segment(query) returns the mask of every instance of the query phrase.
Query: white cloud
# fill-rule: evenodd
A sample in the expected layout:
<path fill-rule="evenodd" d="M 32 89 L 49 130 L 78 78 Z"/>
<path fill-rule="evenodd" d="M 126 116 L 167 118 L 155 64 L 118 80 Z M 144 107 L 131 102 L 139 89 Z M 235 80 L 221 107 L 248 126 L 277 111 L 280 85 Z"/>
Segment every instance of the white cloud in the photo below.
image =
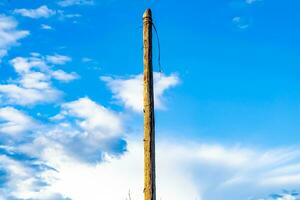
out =
<path fill-rule="evenodd" d="M 21 57 L 16 57 L 10 61 L 10 63 L 14 68 L 17 73 L 21 74 L 28 73 L 30 72 L 32 68 L 40 69 L 44 69 L 48 68 L 47 64 L 40 58 L 36 57 L 31 57 L 27 58 Z"/>
<path fill-rule="evenodd" d="M 12 176 L 13 179 L 9 180 L 7 188 L 12 190 L 8 193 L 16 197 L 26 197 L 36 199 L 52 199 L 51 194 L 61 194 L 60 198 L 68 197 L 73 200 L 90 199 L 107 199 L 114 200 L 125 199 L 130 189 L 132 199 L 143 199 L 143 145 L 142 138 L 126 135 L 127 151 L 119 142 L 124 136 L 124 119 L 117 113 L 85 97 L 62 105 L 59 114 L 52 118 L 52 122 L 38 130 L 33 140 L 16 148 L 25 153 L 37 158 L 42 163 L 56 169 L 35 173 L 32 169 L 13 162 L 5 167 L 11 174 L 15 173 L 19 176 Z M 197 199 L 202 200 L 206 199 L 215 200 L 223 199 L 234 200 L 249 199 L 253 200 L 264 199 L 259 197 L 265 196 L 281 189 L 299 189 L 300 181 L 299 177 L 300 151 L 296 148 L 288 148 L 261 150 L 232 145 L 210 144 L 200 142 L 179 140 L 178 142 L 174 139 L 159 137 L 157 141 L 157 191 L 158 199 L 169 199 L 176 200 Z M 14 108 L 8 108 L 13 110 L 9 116 L 4 112 L 1 116 L 9 118 L 4 123 L 16 116 Z M 273 200 L 284 200 L 292 198 L 291 194 L 284 194 Z M 39 182 L 48 183 L 37 190 L 38 186 L 34 183 Z M 26 120 L 17 117 L 16 124 Z M 114 153 L 114 147 L 119 153 L 117 157 Z M 16 165 L 16 169 L 10 168 Z M 31 174 L 36 174 L 32 178 Z"/>
<path fill-rule="evenodd" d="M 53 30 L 53 28 L 49 25 L 45 24 L 41 24 L 41 29 L 48 30 Z"/>
<path fill-rule="evenodd" d="M 7 199 L 11 198 L 16 199 L 42 199 L 49 200 L 68 199 L 66 195 L 57 191 L 56 187 L 59 180 L 60 170 L 71 164 L 77 163 L 81 165 L 91 167 L 95 164 L 102 161 L 104 155 L 117 156 L 125 151 L 126 143 L 122 138 L 123 127 L 121 117 L 116 113 L 100 105 L 86 97 L 62 105 L 61 112 L 48 123 L 39 126 L 34 120 L 14 108 L 8 107 L 0 110 L 0 121 L 2 121 L 0 134 L 2 129 L 8 134 L 24 133 L 17 136 L 22 140 L 26 135 L 26 131 L 30 131 L 34 132 L 30 138 L 20 143 L 15 143 L 13 147 L 4 147 L 11 150 L 8 154 L 0 145 L 0 171 L 5 173 L 5 190 L 0 189 L 0 198 Z M 23 152 L 14 155 L 13 151 Z"/>
<path fill-rule="evenodd" d="M 121 103 L 127 108 L 131 109 L 134 111 L 141 112 L 143 109 L 143 75 L 137 75 L 131 77 L 127 79 L 120 78 L 116 78 L 104 76 L 101 77 L 101 80 L 103 80 L 111 90 L 113 94 L 114 99 L 118 100 Z M 154 100 L 156 108 L 160 109 L 164 108 L 163 97 L 164 92 L 168 89 L 175 86 L 179 83 L 179 79 L 176 75 L 172 74 L 168 76 L 158 73 L 154 73 Z"/>
<path fill-rule="evenodd" d="M 296 150 L 288 149 L 278 149 L 267 151 L 254 150 L 250 148 L 232 147 L 227 147 L 220 145 L 205 144 L 185 141 L 180 143 L 170 142 L 173 140 L 164 140 L 157 143 L 157 198 L 177 200 L 196 199 L 200 200 L 205 199 L 215 200 L 224 199 L 229 200 L 254 199 L 258 200 L 260 196 L 266 196 L 273 191 L 277 191 L 287 187 L 292 188 L 299 189 L 300 181 L 296 182 L 290 181 L 288 187 L 286 181 L 276 186 L 272 185 L 262 185 L 261 181 L 270 180 L 277 174 L 269 175 L 269 171 L 276 169 L 280 170 L 290 164 L 299 162 L 300 152 Z M 90 165 L 74 160 L 65 158 L 65 154 L 54 149 L 43 152 L 43 158 L 54 165 L 59 172 L 56 177 L 57 182 L 50 186 L 51 190 L 62 194 L 69 197 L 73 200 L 90 199 L 107 199 L 114 200 L 125 199 L 130 189 L 132 199 L 143 199 L 143 143 L 141 137 L 139 140 L 130 138 L 128 140 L 128 150 L 120 157 L 114 157 L 106 156 L 104 162 L 94 165 Z M 300 171 L 298 167 L 297 172 L 289 172 L 291 176 L 296 174 Z M 289 197 L 286 194 L 282 199 L 279 198 L 275 200 L 282 200 Z"/>
<path fill-rule="evenodd" d="M 72 200 L 93 199 L 105 199 L 114 200 L 125 199 L 130 189 L 132 199 L 143 199 L 143 144 L 142 139 L 127 135 L 127 141 L 124 140 L 124 120 L 120 114 L 97 103 L 86 97 L 61 105 L 61 111 L 47 123 L 35 131 L 34 138 L 26 143 L 18 144 L 16 149 L 38 159 L 38 163 L 26 161 L 18 161 L 7 156 L 0 155 L 0 170 L 4 169 L 9 175 L 4 190 L 0 189 L 0 199 L 7 199 L 11 197 L 19 199 L 37 199 L 54 200 L 71 198 Z M 264 200 L 259 196 L 265 196 L 271 192 L 283 189 L 300 189 L 300 150 L 288 148 L 265 150 L 235 146 L 226 146 L 219 144 L 208 144 L 200 142 L 183 141 L 177 142 L 168 138 L 158 138 L 157 149 L 157 189 L 158 199 L 187 200 L 185 199 L 212 200 L 226 199 L 231 200 L 251 199 Z M 55 77 L 47 59 L 35 53 L 29 58 L 15 58 L 11 63 L 20 77 L 9 84 L 0 86 L 0 93 L 7 95 L 17 95 L 10 98 L 15 101 L 27 101 L 38 94 L 42 95 L 41 102 L 50 97 L 43 93 L 52 87 L 51 80 Z M 137 111 L 141 111 L 142 95 L 142 76 L 138 75 L 127 79 L 119 79 L 108 77 L 101 77 L 112 90 L 115 98 L 119 100 L 127 107 Z M 36 124 L 35 120 L 12 107 L 0 108 L 0 133 L 19 134 L 32 131 Z M 174 75 L 168 76 L 156 73 L 155 78 L 156 103 L 163 108 L 162 97 L 165 90 L 179 83 L 178 77 Z M 297 200 L 291 194 L 284 194 L 272 199 L 279 200 Z M 41 163 L 56 169 L 46 169 L 38 172 L 34 170 L 36 165 Z M 19 94 L 18 90 L 26 90 L 25 94 Z M 36 103 L 37 99 L 31 102 Z"/>
<path fill-rule="evenodd" d="M 0 15 L 0 59 L 6 55 L 8 50 L 14 45 L 16 45 L 18 44 L 18 40 L 25 37 L 29 35 L 29 31 L 21 31 L 17 30 L 17 26 L 18 24 L 16 20 L 10 17 L 8 17 L 4 15 Z"/>
<path fill-rule="evenodd" d="M 77 5 L 77 6 L 80 5 L 94 5 L 94 0 L 60 0 L 59 2 L 58 0 L 58 5 L 62 6 L 63 7 L 67 7 Z"/>
<path fill-rule="evenodd" d="M 71 61 L 72 59 L 70 57 L 63 55 L 56 54 L 54 55 L 48 55 L 46 58 L 49 63 L 56 64 L 64 64 Z"/>
<path fill-rule="evenodd" d="M 30 72 L 25 74 L 24 74 L 20 80 L 19 81 L 21 85 L 25 88 L 32 89 L 45 89 L 50 88 L 49 83 L 49 78 L 46 74 L 39 72 Z"/>
<path fill-rule="evenodd" d="M 29 195 L 28 193 L 32 192 L 32 188 L 36 187 L 35 186 L 35 182 L 38 181 L 33 175 L 34 175 L 34 173 L 31 168 L 26 167 L 25 165 L 4 155 L 0 155 L 1 164 L 1 168 L 5 168 L 6 173 L 9 173 L 10 178 L 7 181 L 5 186 L 7 190 L 10 189 L 14 188 L 14 191 L 7 191 L 7 193 L 9 193 L 13 196 L 17 197 L 21 197 L 25 199 L 28 199 Z"/>
<path fill-rule="evenodd" d="M 68 116 L 72 116 L 81 119 L 77 121 L 77 125 L 88 134 L 93 134 L 100 139 L 111 137 L 117 137 L 121 135 L 122 129 L 122 123 L 118 115 L 112 111 L 96 103 L 89 99 L 90 98 L 85 97 L 72 102 L 63 104 L 62 107 L 62 112 L 58 115 L 56 117 L 60 118 Z"/>
<path fill-rule="evenodd" d="M 34 105 L 32 104 L 47 102 L 51 102 L 59 99 L 62 93 L 56 89 L 52 87 L 49 76 L 42 71 L 49 69 L 47 65 L 42 59 L 34 57 L 28 58 L 18 57 L 10 61 L 15 70 L 19 75 L 20 78 L 13 82 L 16 83 L 4 84 L 0 84 L 0 99 L 3 105 L 4 104 Z M 35 70 L 42 70 L 40 71 L 33 71 Z"/>
<path fill-rule="evenodd" d="M 2 107 L 4 108 L 0 108 L 0 134 L 9 134 L 11 135 L 22 134 L 37 127 L 37 125 L 32 118 L 28 116 L 16 109 L 11 107 Z"/>
<path fill-rule="evenodd" d="M 25 57 L 17 57 L 10 61 L 18 76 L 17 80 L 9 80 L 7 84 L 0 84 L 0 100 L 2 104 L 34 105 L 41 103 L 47 103 L 54 102 L 60 99 L 62 95 L 62 92 L 55 88 L 52 83 L 52 79 L 56 79 L 60 81 L 67 82 L 74 80 L 78 77 L 76 73 L 67 73 L 61 70 L 52 70 L 45 59 L 40 54 L 34 53 L 33 57 L 23 58 Z M 63 63 L 62 59 L 59 59 L 55 62 Z"/>
<path fill-rule="evenodd" d="M 113 155 L 117 155 L 123 152 L 126 147 L 126 143 L 123 137 L 123 126 L 121 118 L 118 114 L 100 105 L 86 97 L 72 102 L 66 103 L 61 106 L 61 112 L 52 118 L 53 125 L 49 125 L 47 130 L 43 131 L 47 133 L 36 138 L 32 145 L 31 143 L 31 148 L 42 148 L 46 149 L 49 147 L 48 142 L 52 144 L 49 146 L 57 145 L 63 149 L 69 156 L 76 158 L 85 162 L 94 163 L 102 160 L 103 153 L 107 152 Z M 80 151 L 76 150 L 80 147 Z M 29 152 L 37 152 L 33 150 Z"/>
<path fill-rule="evenodd" d="M 55 70 L 57 71 L 53 71 L 52 74 L 53 78 L 54 78 L 61 81 L 68 82 L 74 80 L 78 78 L 78 75 L 75 73 L 67 73 L 62 70 Z"/>
<path fill-rule="evenodd" d="M 57 173 L 53 170 L 46 170 L 47 166 L 44 165 L 38 161 L 31 158 L 27 158 L 26 155 L 22 155 L 22 159 L 18 160 L 15 156 L 20 156 L 17 152 L 1 147 L 2 151 L 8 152 L 0 155 L 0 169 L 4 174 L 6 181 L 0 184 L 5 184 L 0 189 L 0 199 L 22 199 L 27 200 L 31 199 L 56 200 L 71 200 L 53 191 L 48 190 L 47 185 L 53 182 L 52 177 Z"/>
<path fill-rule="evenodd" d="M 56 178 L 57 182 L 51 186 L 51 190 L 58 192 L 66 196 L 69 196 L 72 200 L 89 199 L 107 199 L 114 200 L 126 198 L 129 190 L 130 190 L 132 199 L 143 199 L 143 149 L 141 145 L 135 142 L 130 143 L 129 151 L 119 159 L 115 157 L 111 157 L 107 156 L 105 162 L 97 165 L 89 165 L 73 160 L 66 160 L 61 152 L 53 150 L 48 151 L 42 156 L 50 162 L 56 164 L 55 167 L 61 173 L 58 173 Z M 167 183 L 163 183 L 163 189 L 161 188 L 162 184 L 158 184 L 159 188 L 159 196 L 165 199 L 167 195 L 171 199 L 177 200 L 182 199 L 186 199 L 187 196 L 192 196 L 197 197 L 198 195 L 197 187 L 190 182 L 190 177 L 185 177 L 180 174 L 178 170 L 172 170 L 164 168 L 159 174 L 164 174 L 164 180 Z M 176 186 L 176 192 L 171 188 Z M 173 161 L 170 165 L 175 163 Z M 77 180 L 75 183 L 73 179 Z"/>
<path fill-rule="evenodd" d="M 43 5 L 38 8 L 34 9 L 15 9 L 14 12 L 15 13 L 25 17 L 34 18 L 34 19 L 41 18 L 47 18 L 51 16 L 55 15 L 56 12 L 55 11 L 50 9 L 45 5 Z"/>
<path fill-rule="evenodd" d="M 53 102 L 57 100 L 61 97 L 62 93 L 54 88 L 50 87 L 49 85 L 46 89 L 26 88 L 25 88 L 20 85 L 11 84 L 7 84 L 5 85 L 0 85 L 0 100 L 2 104 L 8 104 L 27 105 L 31 105 L 43 103 L 48 103 Z"/>

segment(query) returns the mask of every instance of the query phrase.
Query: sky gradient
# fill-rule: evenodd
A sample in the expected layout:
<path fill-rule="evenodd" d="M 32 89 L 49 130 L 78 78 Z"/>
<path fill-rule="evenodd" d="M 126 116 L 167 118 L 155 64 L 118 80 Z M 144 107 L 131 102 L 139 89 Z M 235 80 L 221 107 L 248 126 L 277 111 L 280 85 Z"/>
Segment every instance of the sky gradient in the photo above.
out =
<path fill-rule="evenodd" d="M 153 59 L 156 115 L 157 155 L 157 182 L 158 198 L 177 200 L 195 199 L 202 200 L 296 200 L 300 198 L 296 191 L 300 191 L 300 153 L 299 149 L 300 129 L 300 63 L 299 54 L 300 46 L 299 9 L 300 3 L 290 0 L 285 1 L 253 0 L 187 0 L 183 1 L 157 0 L 34 0 L 27 1 L 7 0 L 0 3 L 0 200 L 97 200 L 114 200 L 125 199 L 130 194 L 133 200 L 143 199 L 143 159 L 142 74 L 143 70 L 142 49 L 142 16 L 145 8 L 151 8 L 160 41 L 162 73 L 158 73 L 158 38 L 153 38 Z"/>

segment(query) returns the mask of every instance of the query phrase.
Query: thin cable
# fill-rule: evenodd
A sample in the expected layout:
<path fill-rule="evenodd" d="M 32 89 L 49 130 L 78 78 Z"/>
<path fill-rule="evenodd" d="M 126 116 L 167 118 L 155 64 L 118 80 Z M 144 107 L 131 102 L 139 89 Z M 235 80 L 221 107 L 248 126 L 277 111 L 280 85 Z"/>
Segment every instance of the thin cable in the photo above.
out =
<path fill-rule="evenodd" d="M 155 31 L 158 45 L 158 59 L 159 73 L 162 73 L 161 60 L 161 55 L 160 42 L 158 32 L 154 23 L 153 21 L 152 24 L 152 25 Z"/>

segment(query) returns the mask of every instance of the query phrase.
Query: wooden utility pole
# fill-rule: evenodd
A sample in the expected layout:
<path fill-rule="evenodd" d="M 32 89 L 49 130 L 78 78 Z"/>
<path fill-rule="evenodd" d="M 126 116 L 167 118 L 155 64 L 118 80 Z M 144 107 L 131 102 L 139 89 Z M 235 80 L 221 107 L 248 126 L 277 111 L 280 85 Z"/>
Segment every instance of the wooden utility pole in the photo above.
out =
<path fill-rule="evenodd" d="M 155 172 L 155 133 L 154 110 L 153 85 L 153 80 L 152 57 L 152 13 L 150 9 L 147 9 L 143 16 L 143 37 L 144 59 L 144 196 L 144 200 L 156 200 L 156 195 Z"/>

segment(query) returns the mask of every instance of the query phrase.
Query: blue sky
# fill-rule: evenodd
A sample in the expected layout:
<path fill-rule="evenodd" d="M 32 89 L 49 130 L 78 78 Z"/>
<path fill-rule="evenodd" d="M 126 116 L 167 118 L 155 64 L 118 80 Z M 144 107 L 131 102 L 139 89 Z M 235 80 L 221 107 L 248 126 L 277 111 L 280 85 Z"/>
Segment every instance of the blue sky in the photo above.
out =
<path fill-rule="evenodd" d="M 160 39 L 162 72 L 159 74 L 157 41 L 154 37 L 154 52 L 156 119 L 157 124 L 158 196 L 164 199 L 235 200 L 258 199 L 295 200 L 300 197 L 292 194 L 292 190 L 300 190 L 300 158 L 299 145 L 300 117 L 299 40 L 300 30 L 298 24 L 300 3 L 294 1 L 242 0 L 163 1 L 125 0 L 70 0 L 22 1 L 11 0 L 0 2 L 0 199 L 45 199 L 54 200 L 65 199 L 80 200 L 106 199 L 110 200 L 125 199 L 129 189 L 133 199 L 142 199 L 142 135 L 143 131 L 142 104 L 142 14 L 147 7 L 151 8 Z M 183 188 L 174 192 L 173 187 Z"/>

